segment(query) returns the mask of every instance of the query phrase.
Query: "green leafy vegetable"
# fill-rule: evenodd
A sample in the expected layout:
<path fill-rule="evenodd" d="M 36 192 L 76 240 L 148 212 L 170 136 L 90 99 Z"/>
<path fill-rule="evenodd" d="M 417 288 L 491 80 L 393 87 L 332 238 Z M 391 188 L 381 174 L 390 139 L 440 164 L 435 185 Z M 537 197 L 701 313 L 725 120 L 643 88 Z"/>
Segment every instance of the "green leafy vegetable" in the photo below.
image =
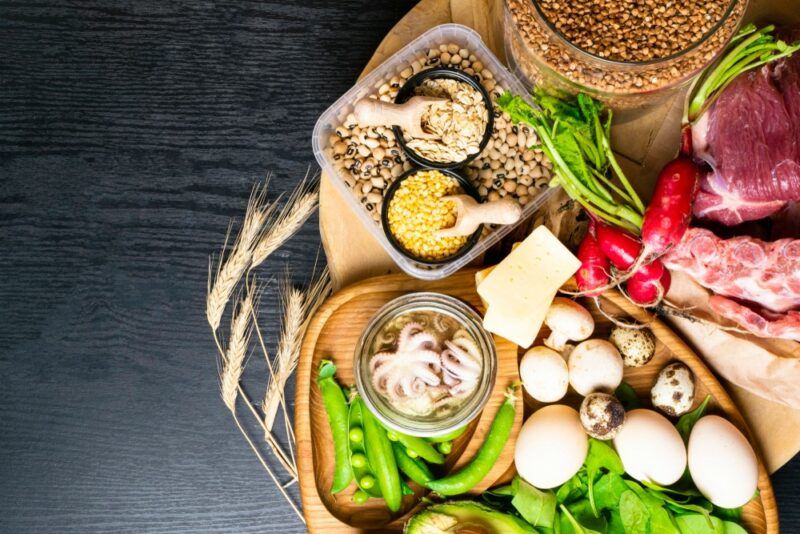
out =
<path fill-rule="evenodd" d="M 517 477 L 513 480 L 516 487 L 516 493 L 511 502 L 514 507 L 525 520 L 535 527 L 544 527 L 549 528 L 554 525 L 557 504 L 555 494 L 551 491 L 543 491 L 538 489 Z"/>
<path fill-rule="evenodd" d="M 693 121 L 699 117 L 725 88 L 740 74 L 780 58 L 788 56 L 800 49 L 800 40 L 788 46 L 784 41 L 776 40 L 772 33 L 775 28 L 772 24 L 758 30 L 751 24 L 742 28 L 733 40 L 725 54 L 715 67 L 704 75 L 702 82 L 694 92 L 686 112 L 685 122 Z"/>
<path fill-rule="evenodd" d="M 619 503 L 619 509 L 622 522 L 626 532 L 637 532 L 645 533 L 650 531 L 650 514 L 646 506 L 634 491 L 628 490 L 622 494 Z"/>
<path fill-rule="evenodd" d="M 708 404 L 712 396 L 708 395 L 696 409 L 681 416 L 676 425 L 676 427 L 684 442 L 688 444 L 689 437 L 696 422 L 706 414 Z"/>
<path fill-rule="evenodd" d="M 535 131 L 541 143 L 539 147 L 553 164 L 553 185 L 561 185 L 570 196 L 595 215 L 617 226 L 624 227 L 636 233 L 641 229 L 644 206 L 619 165 L 611 148 L 610 135 L 611 111 L 603 119 L 603 105 L 583 93 L 571 100 L 563 100 L 538 90 L 533 96 L 536 106 L 532 106 L 524 99 L 507 92 L 500 96 L 497 103 L 501 109 L 509 114 L 514 122 L 527 124 Z M 619 186 L 613 182 L 614 175 L 618 180 Z"/>
<path fill-rule="evenodd" d="M 617 453 L 609 445 L 602 441 L 594 439 L 589 439 L 589 448 L 585 462 L 588 490 L 589 501 L 595 514 L 598 515 L 596 505 L 594 499 L 593 486 L 596 476 L 601 473 L 601 469 L 611 473 L 620 475 L 624 473 L 624 469 L 621 461 Z"/>
<path fill-rule="evenodd" d="M 633 410 L 641 407 L 641 403 L 633 387 L 629 384 L 623 381 L 615 390 L 614 394 L 626 410 L 627 411 Z"/>

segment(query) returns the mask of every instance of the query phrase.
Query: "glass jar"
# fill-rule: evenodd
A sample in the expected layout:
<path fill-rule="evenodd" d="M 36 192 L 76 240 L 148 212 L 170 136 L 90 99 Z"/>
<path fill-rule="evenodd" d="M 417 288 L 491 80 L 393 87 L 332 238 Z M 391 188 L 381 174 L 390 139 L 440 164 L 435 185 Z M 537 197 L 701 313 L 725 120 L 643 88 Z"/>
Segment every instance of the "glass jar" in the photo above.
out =
<path fill-rule="evenodd" d="M 463 301 L 447 295 L 429 292 L 419 292 L 401 296 L 384 305 L 376 314 L 364 330 L 355 351 L 354 372 L 358 391 L 368 408 L 386 427 L 406 434 L 424 437 L 442 435 L 462 427 L 474 419 L 482 410 L 490 397 L 495 381 L 497 365 L 496 349 L 491 335 L 483 329 L 481 316 Z M 449 334 L 443 334 L 454 328 L 474 341 L 480 354 L 481 366 L 476 387 L 458 400 L 458 404 L 445 411 L 429 415 L 416 415 L 400 409 L 374 387 L 370 365 L 370 359 L 387 344 L 396 346 L 397 339 L 387 336 L 387 332 L 396 332 L 409 322 L 422 323 L 426 332 L 441 333 L 443 343 Z"/>
<path fill-rule="evenodd" d="M 504 17 L 504 36 L 506 55 L 512 70 L 531 87 L 536 86 L 552 92 L 574 94 L 582 91 L 616 109 L 629 109 L 659 102 L 688 84 L 695 76 L 716 59 L 739 28 L 747 5 L 747 0 L 731 0 L 720 19 L 705 34 L 681 51 L 670 56 L 644 61 L 627 61 L 611 59 L 591 53 L 573 44 L 547 17 L 538 0 L 505 0 Z"/>

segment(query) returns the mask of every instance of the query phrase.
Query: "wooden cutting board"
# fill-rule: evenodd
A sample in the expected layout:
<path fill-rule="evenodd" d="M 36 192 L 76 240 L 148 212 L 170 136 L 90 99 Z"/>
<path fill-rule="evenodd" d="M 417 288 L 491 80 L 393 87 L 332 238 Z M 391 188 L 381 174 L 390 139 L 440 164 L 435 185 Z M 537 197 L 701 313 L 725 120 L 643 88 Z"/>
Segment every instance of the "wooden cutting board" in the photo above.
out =
<path fill-rule="evenodd" d="M 362 505 L 351 503 L 356 484 L 334 496 L 329 493 L 333 473 L 332 438 L 327 417 L 315 382 L 320 361 L 324 359 L 332 360 L 337 367 L 336 378 L 340 385 L 347 386 L 355 383 L 352 364 L 357 343 L 364 329 L 377 311 L 390 300 L 413 291 L 430 291 L 444 293 L 460 299 L 477 309 L 482 306 L 475 290 L 474 271 L 468 269 L 439 282 L 425 282 L 398 274 L 364 280 L 336 293 L 323 304 L 311 322 L 303 342 L 297 372 L 295 399 L 295 432 L 297 443 L 297 455 L 304 515 L 310 532 L 321 532 L 333 528 L 335 532 L 358 532 L 360 528 L 377 528 L 383 530 L 401 530 L 402 522 L 395 521 L 415 509 L 423 492 L 418 488 L 417 496 L 405 496 L 402 512 L 392 516 L 381 499 L 371 499 Z M 481 414 L 454 444 L 454 450 L 448 457 L 447 470 L 458 469 L 474 457 L 481 445 L 498 409 L 505 399 L 507 387 L 519 380 L 517 346 L 497 337 L 495 343 L 498 357 L 497 376 L 490 399 Z M 504 476 L 513 465 L 514 447 L 507 446 L 490 471 L 471 493 L 478 494 L 501 481 L 508 480 Z M 518 402 L 517 414 L 512 432 L 512 442 L 523 422 L 522 402 Z"/>
<path fill-rule="evenodd" d="M 332 440 L 327 418 L 315 380 L 320 359 L 333 359 L 337 366 L 337 378 L 341 384 L 353 383 L 352 366 L 354 349 L 364 327 L 383 304 L 396 297 L 412 291 L 437 291 L 457 297 L 480 309 L 480 301 L 475 291 L 474 270 L 467 269 L 443 281 L 425 282 L 400 274 L 372 278 L 352 285 L 329 298 L 316 314 L 304 339 L 298 367 L 295 397 L 295 432 L 297 440 L 297 455 L 304 515 L 310 532 L 363 532 L 368 528 L 388 532 L 400 532 L 405 518 L 419 507 L 417 497 L 406 497 L 401 513 L 392 517 L 381 500 L 371 498 L 364 506 L 350 502 L 355 485 L 335 496 L 329 493 L 333 472 Z M 657 339 L 656 354 L 651 362 L 640 368 L 626 368 L 624 380 L 633 387 L 644 404 L 648 402 L 650 390 L 659 371 L 668 363 L 675 360 L 684 362 L 696 377 L 695 407 L 709 394 L 712 398 L 709 411 L 724 416 L 753 440 L 744 418 L 719 382 L 695 353 L 667 326 L 644 310 L 632 304 L 616 291 L 608 291 L 601 297 L 603 308 L 608 313 L 648 323 Z M 455 450 L 465 449 L 456 462 L 457 467 L 467 462 L 479 447 L 499 405 L 503 400 L 506 386 L 517 379 L 517 347 L 498 338 L 498 379 L 488 407 L 466 434 L 455 443 Z M 756 534 L 778 534 L 777 506 L 767 470 L 759 459 L 759 495 L 744 508 L 742 521 L 749 533 Z M 499 460 L 489 474 L 472 493 L 478 493 L 498 480 L 507 481 L 514 473 L 513 465 L 514 445 L 522 418 L 522 410 L 518 408 L 515 429 Z M 596 325 L 593 338 L 607 338 L 613 325 L 591 302 L 581 302 L 592 312 Z M 525 394 L 525 415 L 539 408 L 539 404 Z M 572 391 L 562 402 L 578 407 L 582 398 Z M 540 345 L 549 332 L 544 326 L 534 345 Z"/>
<path fill-rule="evenodd" d="M 323 172 L 321 187 L 320 216 L 320 233 L 335 287 L 342 287 L 368 277 L 399 271 L 394 263 L 378 242 L 367 232 Z M 637 178 L 635 186 L 644 199 L 648 199 L 658 170 L 675 154 L 679 136 L 682 93 L 656 107 L 620 117 L 612 130 L 613 144 L 621 151 L 623 168 Z M 362 74 L 366 74 L 410 41 L 432 27 L 453 21 L 471 27 L 480 33 L 487 45 L 503 60 L 502 0 L 421 0 L 393 29 L 379 46 Z M 729 389 L 754 431 L 764 453 L 766 465 L 772 473 L 800 451 L 800 411 L 764 399 L 738 386 L 728 384 Z M 800 0 L 750 0 L 746 17 L 748 21 L 800 21 Z M 678 328 L 700 354 L 715 348 L 704 342 L 705 336 L 690 324 L 677 324 Z M 796 351 L 786 351 L 771 345 L 765 351 L 791 358 Z M 748 341 L 731 339 L 728 346 L 747 351 Z"/>

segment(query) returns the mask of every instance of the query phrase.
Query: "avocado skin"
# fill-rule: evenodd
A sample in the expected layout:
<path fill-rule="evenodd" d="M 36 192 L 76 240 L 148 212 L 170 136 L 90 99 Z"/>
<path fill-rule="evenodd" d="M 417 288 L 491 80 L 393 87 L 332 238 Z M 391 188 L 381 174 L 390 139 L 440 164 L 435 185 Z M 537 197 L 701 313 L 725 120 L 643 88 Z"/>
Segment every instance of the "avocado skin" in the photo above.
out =
<path fill-rule="evenodd" d="M 433 505 L 414 515 L 406 524 L 404 534 L 446 534 L 459 533 L 459 526 L 470 532 L 481 532 L 485 534 L 535 534 L 536 530 L 530 525 L 518 517 L 495 510 L 485 505 L 471 501 L 452 501 L 444 503 Z"/>

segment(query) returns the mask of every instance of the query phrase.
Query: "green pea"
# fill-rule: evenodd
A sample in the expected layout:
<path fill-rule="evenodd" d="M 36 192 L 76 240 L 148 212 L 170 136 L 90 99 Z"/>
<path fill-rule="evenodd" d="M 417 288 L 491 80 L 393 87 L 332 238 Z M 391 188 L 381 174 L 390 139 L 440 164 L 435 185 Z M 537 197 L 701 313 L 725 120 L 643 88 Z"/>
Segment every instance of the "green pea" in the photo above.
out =
<path fill-rule="evenodd" d="M 390 441 L 394 442 L 398 440 L 398 434 L 390 430 L 388 431 L 387 432 L 387 436 Z"/>
<path fill-rule="evenodd" d="M 360 453 L 356 453 L 351 456 L 351 465 L 356 468 L 364 468 L 367 464 L 367 459 L 365 455 Z"/>
<path fill-rule="evenodd" d="M 400 476 L 392 449 L 392 443 L 388 438 L 386 431 L 368 409 L 364 409 L 362 415 L 364 423 L 364 428 L 367 457 L 383 498 L 390 511 L 395 512 L 399 511 L 402 503 L 402 490 Z"/>
<path fill-rule="evenodd" d="M 350 441 L 357 443 L 361 443 L 363 439 L 363 432 L 362 428 L 356 426 L 351 428 L 349 432 L 349 437 Z"/>
<path fill-rule="evenodd" d="M 362 439 L 360 442 L 349 441 L 350 456 L 350 461 L 355 481 L 359 485 L 359 489 L 371 497 L 380 498 L 381 494 L 380 490 L 376 485 L 368 489 L 361 486 L 359 481 L 366 475 L 372 475 L 372 469 L 369 463 L 369 459 L 366 453 L 366 439 Z M 361 398 L 356 395 L 351 401 L 350 405 L 349 420 L 349 427 L 362 429 L 363 434 L 363 419 L 362 414 L 366 409 Z M 365 461 L 363 465 L 357 465 L 361 460 Z"/>
<path fill-rule="evenodd" d="M 358 504 L 363 504 L 369 499 L 369 495 L 364 491 L 359 489 L 354 493 L 352 498 L 353 502 L 357 503 Z"/>
<path fill-rule="evenodd" d="M 349 449 L 347 437 L 348 430 L 348 409 L 346 400 L 341 388 L 334 379 L 336 368 L 330 360 L 321 360 L 317 382 L 326 411 L 333 439 L 335 467 L 331 489 L 331 493 L 338 493 L 347 487 L 353 478 L 352 469 L 349 460 Z"/>
<path fill-rule="evenodd" d="M 423 438 L 408 435 L 397 432 L 397 439 L 409 452 L 412 458 L 419 456 L 429 463 L 436 464 L 444 464 L 444 458 L 442 454 L 434 448 L 434 446 Z M 412 455 L 411 453 L 416 454 L 416 456 Z"/>
<path fill-rule="evenodd" d="M 419 457 L 419 456 L 415 451 L 406 448 L 405 451 L 408 456 L 413 459 L 415 459 Z"/>
<path fill-rule="evenodd" d="M 359 480 L 359 485 L 366 489 L 370 489 L 374 487 L 376 480 L 374 476 L 370 475 L 365 475 Z"/>
<path fill-rule="evenodd" d="M 450 441 L 445 441 L 438 444 L 437 447 L 440 452 L 445 455 L 450 454 L 452 451 L 452 442 Z"/>
<path fill-rule="evenodd" d="M 401 445 L 397 443 L 392 443 L 393 450 L 397 464 L 399 469 L 414 482 L 422 486 L 426 484 L 434 478 L 427 465 L 421 460 L 413 458 L 409 456 L 406 449 Z"/>
<path fill-rule="evenodd" d="M 464 433 L 467 429 L 469 425 L 465 425 L 455 430 L 438 436 L 434 436 L 427 438 L 427 441 L 434 443 L 440 443 L 446 441 L 454 441 Z"/>
<path fill-rule="evenodd" d="M 426 484 L 428 488 L 444 496 L 451 496 L 466 493 L 478 484 L 488 473 L 495 464 L 507 442 L 514 424 L 515 414 L 513 387 L 509 389 L 507 398 L 498 411 L 491 425 L 486 438 L 475 457 L 464 468 L 441 479 L 432 481 Z"/>

